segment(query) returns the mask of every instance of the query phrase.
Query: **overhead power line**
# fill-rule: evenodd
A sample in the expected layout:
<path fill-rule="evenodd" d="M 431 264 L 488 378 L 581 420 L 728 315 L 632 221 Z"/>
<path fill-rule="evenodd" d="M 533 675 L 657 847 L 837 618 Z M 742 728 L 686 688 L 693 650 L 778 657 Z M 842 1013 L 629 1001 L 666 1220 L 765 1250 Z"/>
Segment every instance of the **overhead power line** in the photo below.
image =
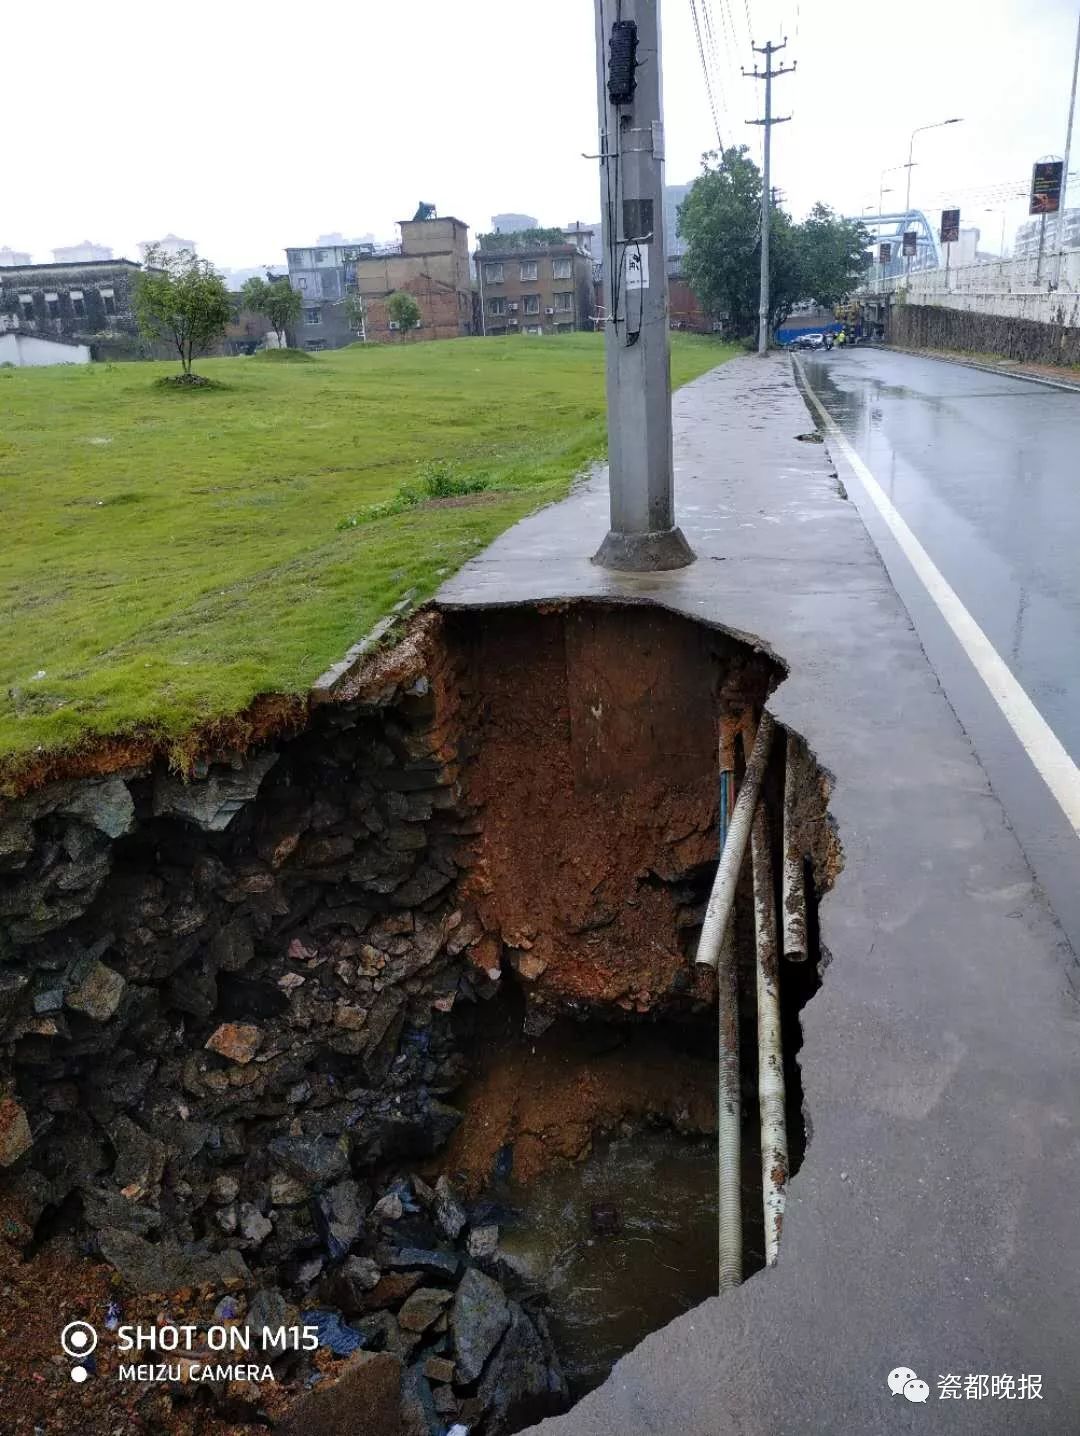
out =
<path fill-rule="evenodd" d="M 702 40 L 702 34 L 697 5 L 697 0 L 689 0 L 694 27 L 698 51 L 706 89 L 719 149 L 723 151 L 724 147 L 709 68 L 706 58 Z"/>

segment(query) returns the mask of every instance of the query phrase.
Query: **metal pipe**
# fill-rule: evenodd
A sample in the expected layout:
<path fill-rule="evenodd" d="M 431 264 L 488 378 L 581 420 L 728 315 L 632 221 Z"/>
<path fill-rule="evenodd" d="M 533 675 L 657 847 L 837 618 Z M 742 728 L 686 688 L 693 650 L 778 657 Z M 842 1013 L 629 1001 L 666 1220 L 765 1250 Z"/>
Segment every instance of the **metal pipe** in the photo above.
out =
<path fill-rule="evenodd" d="M 783 954 L 790 961 L 805 961 L 808 955 L 805 880 L 802 851 L 796 837 L 794 817 L 797 782 L 800 766 L 798 745 L 795 736 L 789 731 L 787 735 L 785 764 L 783 830 L 782 907 Z"/>
<path fill-rule="evenodd" d="M 777 947 L 776 901 L 764 804 L 759 804 L 754 815 L 751 838 L 755 913 L 758 1062 L 758 1080 L 766 1265 L 774 1265 L 777 1258 L 785 1204 L 788 1161 Z"/>
<path fill-rule="evenodd" d="M 717 969 L 718 1003 L 718 1097 L 717 1120 L 719 1174 L 718 1190 L 719 1290 L 726 1290 L 741 1284 L 743 1262 L 741 1176 L 741 1079 L 739 1055 L 737 967 L 733 940 L 722 943 Z"/>
<path fill-rule="evenodd" d="M 736 887 L 769 754 L 774 728 L 770 715 L 763 713 L 732 816 L 707 907 L 696 957 L 696 963 L 717 968 L 721 945 L 730 919 Z"/>
<path fill-rule="evenodd" d="M 741 1284 L 743 1261 L 741 1175 L 741 1076 L 739 1056 L 738 985 L 733 936 L 730 924 L 719 949 L 717 965 L 718 1027 L 718 1186 L 719 1290 L 726 1290 Z M 735 757 L 736 734 L 729 723 L 721 721 L 720 734 L 719 854 L 726 846 L 736 790 Z"/>

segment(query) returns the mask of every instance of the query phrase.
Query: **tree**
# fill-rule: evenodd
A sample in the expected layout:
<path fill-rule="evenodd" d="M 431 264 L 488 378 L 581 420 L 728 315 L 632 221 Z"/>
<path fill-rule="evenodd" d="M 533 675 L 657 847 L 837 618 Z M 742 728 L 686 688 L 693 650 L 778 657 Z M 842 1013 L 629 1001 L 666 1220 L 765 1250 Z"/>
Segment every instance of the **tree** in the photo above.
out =
<path fill-rule="evenodd" d="M 294 290 L 285 277 L 269 282 L 254 277 L 245 282 L 241 290 L 241 300 L 243 307 L 264 315 L 273 327 L 279 347 L 283 347 L 287 329 L 298 321 L 302 306 L 302 298 L 298 291 Z"/>
<path fill-rule="evenodd" d="M 561 229 L 548 227 L 538 227 L 503 233 L 495 231 L 478 235 L 478 247 L 482 250 L 510 250 L 540 248 L 566 244 L 566 239 Z"/>
<path fill-rule="evenodd" d="M 365 333 L 366 312 L 362 297 L 357 293 L 348 293 L 343 302 L 343 307 L 349 327 L 358 334 Z"/>
<path fill-rule="evenodd" d="M 812 299 L 825 308 L 832 309 L 847 299 L 862 277 L 864 268 L 863 252 L 871 240 L 860 222 L 841 218 L 828 205 L 818 202 L 799 228 L 800 267 L 802 272 L 802 297 Z"/>
<path fill-rule="evenodd" d="M 761 174 L 744 146 L 704 155 L 703 172 L 695 181 L 678 212 L 678 230 L 687 243 L 684 265 L 686 277 L 703 308 L 715 318 L 722 318 L 734 336 L 749 336 L 757 330 L 759 297 Z M 787 213 L 775 205 L 770 212 L 770 284 L 769 327 L 773 332 L 801 300 L 813 300 L 830 309 L 847 296 L 860 278 L 866 236 L 860 224 L 839 218 L 827 205 L 818 203 L 803 224 L 795 224 Z"/>
<path fill-rule="evenodd" d="M 184 249 L 174 254 L 166 254 L 155 245 L 146 250 L 144 271 L 136 277 L 134 308 L 140 330 L 147 339 L 171 341 L 177 349 L 185 378 L 191 378 L 193 356 L 202 353 L 223 336 L 232 315 L 232 303 L 223 277 L 215 271 L 209 261 L 199 259 L 193 251 Z"/>
<path fill-rule="evenodd" d="M 753 333 L 758 305 L 758 235 L 760 220 L 761 176 L 745 145 L 703 155 L 703 172 L 694 182 L 678 211 L 678 230 L 687 242 L 684 265 L 687 281 L 705 310 L 715 318 L 723 318 L 734 334 L 741 336 Z"/>
<path fill-rule="evenodd" d="M 390 320 L 399 328 L 403 340 L 409 331 L 419 327 L 421 322 L 421 309 L 415 298 L 406 292 L 399 291 L 392 294 L 386 303 Z"/>

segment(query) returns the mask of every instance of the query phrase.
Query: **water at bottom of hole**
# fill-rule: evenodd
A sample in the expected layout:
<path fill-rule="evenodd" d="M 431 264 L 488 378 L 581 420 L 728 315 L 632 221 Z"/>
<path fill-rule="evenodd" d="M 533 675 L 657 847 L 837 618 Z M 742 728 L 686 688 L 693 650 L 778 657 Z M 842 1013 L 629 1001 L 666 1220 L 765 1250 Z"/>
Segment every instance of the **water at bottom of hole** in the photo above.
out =
<path fill-rule="evenodd" d="M 596 1143 L 589 1157 L 572 1167 L 549 1171 L 525 1188 L 513 1188 L 511 1200 L 522 1216 L 502 1237 L 503 1254 L 547 1293 L 552 1333 L 575 1400 L 602 1383 L 616 1361 L 650 1333 L 717 1292 L 717 1152 L 715 1139 L 687 1137 L 665 1128 L 648 1128 Z M 598 1234 L 594 1227 L 616 1228 Z"/>

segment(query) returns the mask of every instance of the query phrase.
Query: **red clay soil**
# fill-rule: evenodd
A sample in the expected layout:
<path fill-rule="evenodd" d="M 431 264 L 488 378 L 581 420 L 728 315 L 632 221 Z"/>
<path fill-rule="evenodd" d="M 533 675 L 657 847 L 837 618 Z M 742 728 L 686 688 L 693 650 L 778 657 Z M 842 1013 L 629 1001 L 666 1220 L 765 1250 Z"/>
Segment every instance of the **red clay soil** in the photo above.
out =
<path fill-rule="evenodd" d="M 465 1115 L 447 1150 L 439 1156 L 439 1169 L 451 1173 L 471 1195 L 488 1184 L 500 1149 L 512 1144 L 514 1184 L 529 1184 L 551 1167 L 577 1162 L 589 1154 L 594 1139 L 627 1121 L 658 1120 L 689 1134 L 716 1132 L 716 1059 L 687 1051 L 671 1034 L 640 1026 L 604 1032 L 561 1023 L 535 1042 L 513 1034 L 487 1035 L 474 1046 L 483 1054 L 481 1066 L 457 1100 Z"/>
<path fill-rule="evenodd" d="M 603 608 L 595 605 L 544 613 L 506 611 L 447 624 L 448 643 L 461 645 L 462 727 L 474 735 L 462 770 L 467 796 L 478 811 L 478 835 L 463 886 L 487 931 L 503 943 L 512 966 L 532 988 L 532 997 L 560 1008 L 609 1006 L 643 1014 L 665 1001 L 707 1000 L 711 992 L 686 950 L 681 927 L 695 898 L 686 883 L 700 879 L 717 854 L 717 708 L 739 688 L 745 701 L 761 704 L 770 680 L 769 666 L 743 646 L 660 609 Z M 500 950 L 493 937 L 483 961 L 498 966 Z"/>
<path fill-rule="evenodd" d="M 76 1254 L 65 1237 L 57 1237 L 26 1260 L 21 1249 L 30 1233 L 14 1204 L 0 1203 L 0 1432 L 5 1436 L 205 1436 L 250 1436 L 266 1426 L 258 1414 L 280 1415 L 296 1392 L 284 1385 L 234 1383 L 227 1394 L 232 1419 L 225 1419 L 208 1404 L 209 1392 L 173 1394 L 167 1385 L 118 1381 L 120 1357 L 115 1333 L 104 1329 L 104 1315 L 109 1301 L 119 1301 L 125 1323 L 207 1325 L 221 1292 L 184 1290 L 167 1298 L 130 1294 L 109 1267 Z M 59 1337 L 64 1326 L 74 1320 L 87 1320 L 99 1332 L 95 1372 L 81 1385 L 70 1378 L 72 1364 L 62 1351 Z M 123 1362 L 177 1360 L 161 1355 L 126 1353 Z"/>

